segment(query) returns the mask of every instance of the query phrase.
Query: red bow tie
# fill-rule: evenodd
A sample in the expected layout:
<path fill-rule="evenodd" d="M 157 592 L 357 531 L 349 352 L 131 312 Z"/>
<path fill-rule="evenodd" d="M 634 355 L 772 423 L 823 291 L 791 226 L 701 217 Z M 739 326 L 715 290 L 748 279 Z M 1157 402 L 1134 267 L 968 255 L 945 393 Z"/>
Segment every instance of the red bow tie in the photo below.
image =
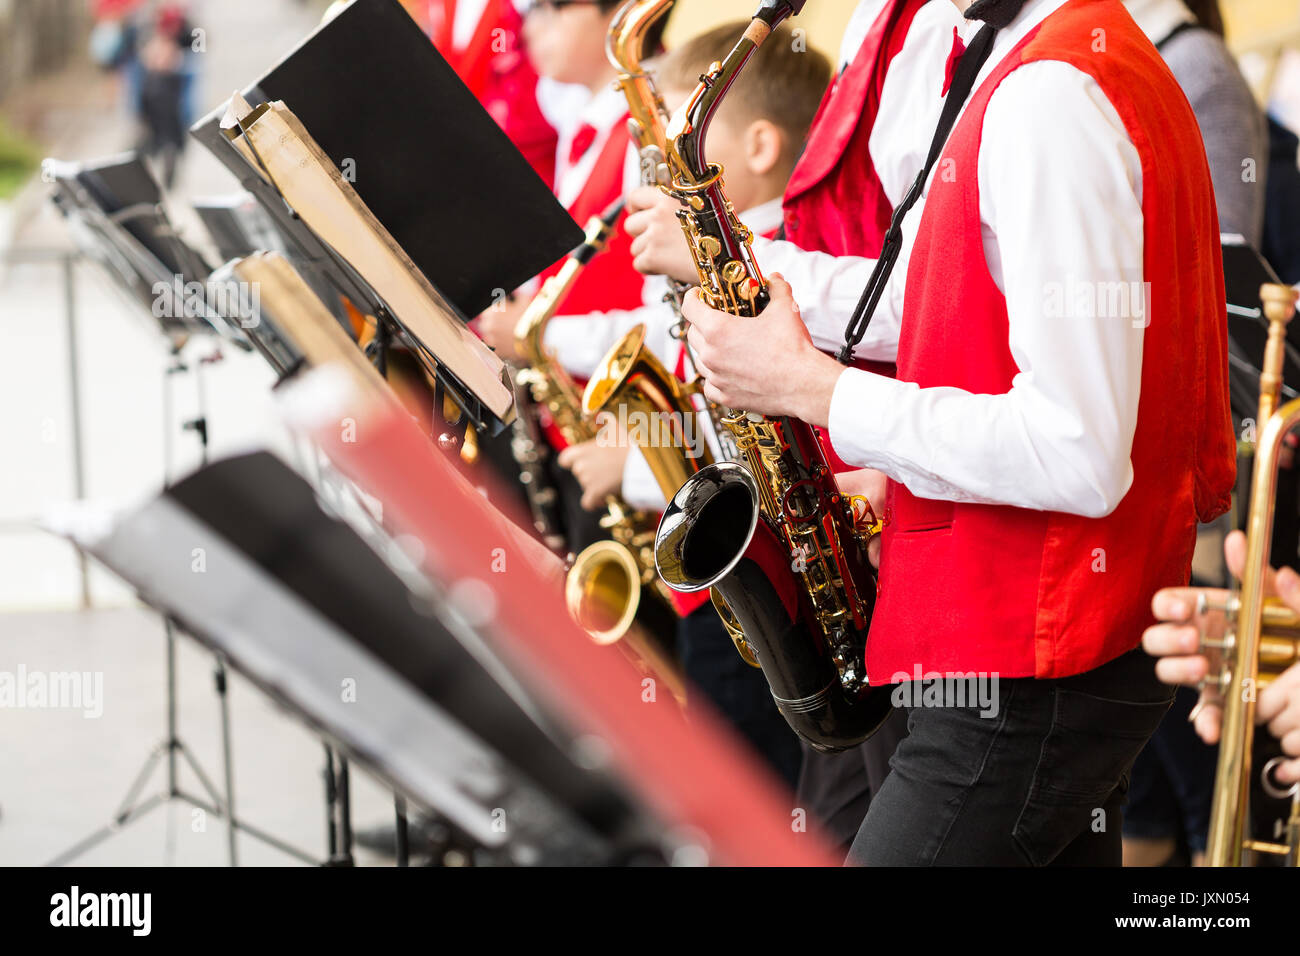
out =
<path fill-rule="evenodd" d="M 966 50 L 966 46 L 960 37 L 957 27 L 953 27 L 953 46 L 945 67 L 945 80 L 941 96 L 946 97 L 952 84 L 958 64 Z"/>
<path fill-rule="evenodd" d="M 598 133 L 594 126 L 584 123 L 576 132 L 571 143 L 569 158 L 569 166 L 575 165 L 590 151 L 597 137 Z"/>

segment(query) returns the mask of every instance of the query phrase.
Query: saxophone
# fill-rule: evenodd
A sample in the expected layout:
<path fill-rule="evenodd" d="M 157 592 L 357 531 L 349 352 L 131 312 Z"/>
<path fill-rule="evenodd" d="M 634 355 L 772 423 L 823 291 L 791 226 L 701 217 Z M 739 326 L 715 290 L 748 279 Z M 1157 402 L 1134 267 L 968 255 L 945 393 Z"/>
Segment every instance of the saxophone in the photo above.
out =
<path fill-rule="evenodd" d="M 766 418 L 738 410 L 725 410 L 721 420 L 734 437 L 747 463 L 721 462 L 703 468 L 674 495 L 657 531 L 655 551 L 661 577 L 674 590 L 689 593 L 712 587 L 715 603 L 735 638 L 739 636 L 763 670 L 779 709 L 791 727 L 815 749 L 830 752 L 850 747 L 869 737 L 890 713 L 888 690 L 869 688 L 864 671 L 865 642 L 875 601 L 876 577 L 865 546 L 880 525 L 863 499 L 851 500 L 841 494 L 812 427 L 789 417 Z M 706 132 L 721 102 L 758 46 L 785 20 L 799 12 L 806 0 L 764 0 L 736 47 L 721 64 L 716 63 L 668 125 L 666 161 L 672 176 L 667 190 L 684 204 L 679 217 L 698 272 L 703 298 L 711 307 L 739 316 L 759 316 L 769 302 L 768 286 L 751 250 L 752 234 L 738 219 L 724 189 L 723 170 L 705 159 Z"/>
<path fill-rule="evenodd" d="M 635 326 L 609 351 L 590 380 L 583 398 L 583 411 L 593 418 L 620 406 L 652 427 L 633 433 L 665 498 L 670 499 L 688 478 L 713 461 L 712 453 L 698 427 L 688 433 L 688 423 L 699 424 L 696 399 L 703 401 L 701 384 L 678 382 L 646 346 L 644 325 Z M 641 61 L 646 32 L 669 12 L 676 0 L 630 0 L 616 13 L 607 38 L 607 56 L 617 72 L 617 83 L 629 106 L 628 130 L 640 153 L 641 185 L 670 186 L 674 176 L 668 165 L 667 112 L 662 96 Z M 665 301 L 673 310 L 684 339 L 681 303 L 689 285 L 672 280 Z M 738 457 L 716 418 L 713 427 L 723 446 L 724 458 Z M 705 402 L 705 411 L 712 416 L 713 408 Z"/>
<path fill-rule="evenodd" d="M 610 531 L 612 540 L 597 542 L 578 555 L 566 578 L 566 603 L 575 621 L 587 630 L 599 644 L 615 643 L 627 633 L 639 608 L 641 591 L 647 587 L 670 605 L 669 593 L 656 576 L 654 559 L 655 515 L 630 508 L 618 498 L 611 496 L 601 525 Z M 624 207 L 621 200 L 587 224 L 585 242 L 571 254 L 558 273 L 545 282 L 515 327 L 516 348 L 529 366 L 518 373 L 518 382 L 529 390 L 535 403 L 546 409 L 567 443 L 578 444 L 596 439 L 599 433 L 582 410 L 582 397 L 570 375 L 557 364 L 542 343 L 546 327 L 588 262 L 603 249 Z"/>

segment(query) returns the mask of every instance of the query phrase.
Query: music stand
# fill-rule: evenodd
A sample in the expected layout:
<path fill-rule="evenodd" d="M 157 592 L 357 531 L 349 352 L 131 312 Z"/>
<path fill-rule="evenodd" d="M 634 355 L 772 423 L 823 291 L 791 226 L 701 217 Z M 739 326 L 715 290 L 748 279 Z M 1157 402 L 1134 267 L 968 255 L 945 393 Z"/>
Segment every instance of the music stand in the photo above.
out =
<path fill-rule="evenodd" d="M 363 312 L 380 320 L 381 341 L 390 336 L 427 361 L 429 344 L 410 334 L 410 316 L 388 303 L 303 218 L 253 156 L 228 134 L 230 109 L 240 98 L 255 106 L 283 101 L 309 133 L 314 143 L 406 255 L 414 271 L 435 290 L 459 323 L 482 312 L 498 298 L 564 257 L 582 238 L 579 227 L 396 0 L 356 0 L 258 79 L 191 128 L 191 134 L 225 165 L 298 248 L 290 257 L 312 286 L 316 270 Z M 506 423 L 448 369 L 446 357 L 434 353 L 424 369 L 482 431 L 496 435 Z M 491 188 L 465 188 L 478 182 Z"/>
<path fill-rule="evenodd" d="M 65 219 L 78 247 L 106 270 L 115 287 L 126 294 L 132 315 L 148 315 L 168 345 L 170 362 L 164 371 L 162 405 L 164 487 L 171 483 L 173 433 L 178 429 L 174 411 L 174 383 L 178 375 L 193 371 L 198 404 L 197 417 L 180 423 L 180 430 L 194 432 L 199 441 L 201 461 L 207 462 L 209 442 L 204 367 L 222 360 L 220 342 L 232 343 L 244 351 L 253 347 L 241 330 L 210 303 L 208 282 L 212 267 L 181 237 L 167 216 L 162 189 L 138 154 L 130 153 L 88 163 L 46 162 L 55 188 L 51 200 Z M 241 825 L 235 814 L 227 676 L 224 662 L 217 656 L 213 680 L 219 701 L 225 795 L 221 794 L 177 730 L 176 634 L 172 619 L 164 616 L 166 673 L 166 734 L 150 753 L 110 821 L 52 860 L 56 866 L 70 861 L 153 808 L 177 799 L 226 819 L 228 851 L 232 866 L 237 860 L 235 833 L 238 829 L 300 858 L 304 855 L 265 832 Z M 143 787 L 163 757 L 167 771 L 164 791 L 137 802 Z M 180 787 L 178 759 L 186 761 L 198 779 L 206 799 Z M 187 364 L 182 352 L 189 342 L 215 339 L 214 350 Z"/>
<path fill-rule="evenodd" d="M 548 705 L 513 678 L 475 627 L 467 625 L 458 596 L 444 582 L 432 581 L 382 535 L 367 541 L 355 528 L 324 511 L 310 485 L 270 452 L 256 452 L 209 465 L 120 521 L 108 522 L 93 513 L 67 529 L 83 547 L 137 589 L 144 599 L 349 757 L 367 768 L 403 798 L 444 818 L 499 862 L 597 864 L 664 861 L 673 837 L 608 770 L 595 765 L 581 734 L 563 725 Z M 188 570 L 195 546 L 204 548 L 205 575 Z"/>
<path fill-rule="evenodd" d="M 1260 380 L 1269 324 L 1264 317 L 1260 295 L 1261 286 L 1268 283 L 1282 284 L 1269 263 L 1239 235 L 1223 234 L 1222 240 L 1229 337 L 1229 380 L 1235 426 L 1239 435 L 1243 419 L 1254 419 L 1258 412 Z M 1283 390 L 1284 400 L 1296 397 L 1299 393 L 1285 382 L 1300 382 L 1300 328 L 1288 330 Z"/>

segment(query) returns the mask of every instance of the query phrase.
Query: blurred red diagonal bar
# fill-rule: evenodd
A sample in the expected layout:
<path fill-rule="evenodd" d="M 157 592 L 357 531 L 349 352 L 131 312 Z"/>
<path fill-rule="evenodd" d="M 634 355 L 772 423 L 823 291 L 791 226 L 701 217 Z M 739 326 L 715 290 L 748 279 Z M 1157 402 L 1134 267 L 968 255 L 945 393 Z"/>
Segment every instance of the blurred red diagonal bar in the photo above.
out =
<path fill-rule="evenodd" d="M 583 732 L 594 734 L 607 744 L 615 767 L 647 805 L 671 825 L 704 834 L 713 863 L 736 866 L 812 866 L 838 863 L 818 833 L 794 831 L 789 793 L 744 750 L 739 738 L 705 707 L 693 707 L 689 722 L 664 687 L 654 703 L 643 700 L 645 676 L 616 648 L 596 646 L 567 616 L 561 593 L 559 562 L 501 515 L 445 458 L 411 417 L 396 409 L 376 407 L 343 428 L 336 419 L 309 431 L 337 467 L 383 504 L 385 522 L 422 542 L 428 568 L 461 594 L 483 595 L 481 612 L 502 656 L 514 663 L 516 674 Z"/>

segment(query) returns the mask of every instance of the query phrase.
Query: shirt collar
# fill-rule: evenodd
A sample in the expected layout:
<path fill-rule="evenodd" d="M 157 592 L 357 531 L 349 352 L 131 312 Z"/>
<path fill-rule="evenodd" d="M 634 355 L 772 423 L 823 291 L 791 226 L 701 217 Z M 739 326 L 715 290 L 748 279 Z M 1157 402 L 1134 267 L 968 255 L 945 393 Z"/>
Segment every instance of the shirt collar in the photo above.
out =
<path fill-rule="evenodd" d="M 742 223 L 752 231 L 755 236 L 765 236 L 779 229 L 783 222 L 783 200 L 779 197 L 742 212 L 739 216 Z"/>
<path fill-rule="evenodd" d="M 1030 0 L 1010 24 L 998 32 L 989 58 L 982 68 L 975 85 L 976 90 L 996 68 L 1003 58 L 1049 16 L 1065 5 L 1070 0 Z M 976 20 L 964 20 L 965 26 L 960 32 L 964 41 L 969 44 L 984 24 Z"/>
<path fill-rule="evenodd" d="M 616 87 L 610 85 L 603 88 L 590 99 L 583 108 L 579 125 L 588 124 L 601 132 L 607 131 L 619 122 L 627 113 L 628 107 L 625 95 Z"/>
<path fill-rule="evenodd" d="M 1154 44 L 1166 39 L 1179 25 L 1189 23 L 1195 24 L 1197 20 L 1182 0 L 1124 0 L 1127 10 L 1142 30 Z"/>

